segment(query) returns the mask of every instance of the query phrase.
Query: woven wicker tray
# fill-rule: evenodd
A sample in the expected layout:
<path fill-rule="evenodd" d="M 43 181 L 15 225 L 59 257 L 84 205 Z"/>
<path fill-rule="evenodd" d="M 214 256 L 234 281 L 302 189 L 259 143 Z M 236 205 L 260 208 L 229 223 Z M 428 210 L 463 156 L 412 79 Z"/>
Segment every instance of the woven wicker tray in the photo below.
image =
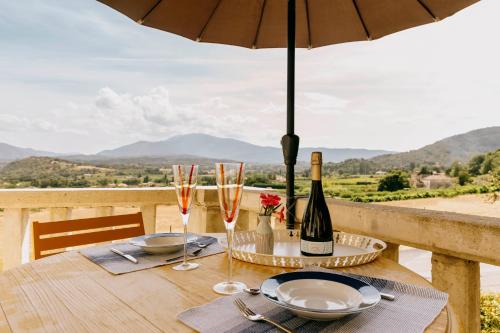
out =
<path fill-rule="evenodd" d="M 323 257 L 309 257 L 301 256 L 300 251 L 300 230 L 293 230 L 290 237 L 290 230 L 274 230 L 274 255 L 255 253 L 255 231 L 251 231 L 235 232 L 234 236 L 233 253 L 234 258 L 247 262 L 269 266 L 299 268 L 304 267 L 304 265 L 319 265 L 328 268 L 354 266 L 364 264 L 372 261 L 376 259 L 387 246 L 383 241 L 370 237 L 340 232 L 334 232 L 334 252 L 333 256 Z M 223 246 L 228 246 L 225 239 L 221 242 Z"/>

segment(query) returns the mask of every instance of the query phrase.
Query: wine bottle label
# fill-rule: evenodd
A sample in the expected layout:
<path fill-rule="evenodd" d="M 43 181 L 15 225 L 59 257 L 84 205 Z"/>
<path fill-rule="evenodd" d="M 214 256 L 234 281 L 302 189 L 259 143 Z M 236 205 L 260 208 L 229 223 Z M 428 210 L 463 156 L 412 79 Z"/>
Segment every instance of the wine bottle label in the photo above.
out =
<path fill-rule="evenodd" d="M 333 241 L 321 242 L 317 242 L 302 240 L 301 238 L 300 245 L 301 251 L 312 254 L 317 254 L 319 255 L 324 254 L 328 254 L 333 252 Z"/>

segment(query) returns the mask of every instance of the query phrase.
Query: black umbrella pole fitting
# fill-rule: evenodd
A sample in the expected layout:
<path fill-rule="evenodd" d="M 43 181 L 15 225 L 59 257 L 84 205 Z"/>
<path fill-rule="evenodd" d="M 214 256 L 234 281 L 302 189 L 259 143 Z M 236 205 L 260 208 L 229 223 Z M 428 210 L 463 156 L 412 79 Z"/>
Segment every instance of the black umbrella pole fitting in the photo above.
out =
<path fill-rule="evenodd" d="M 287 209 L 286 218 L 286 225 L 287 229 L 293 229 L 295 221 L 295 204 L 294 181 L 294 168 L 298 154 L 299 142 L 299 137 L 294 134 L 294 103 L 295 81 L 295 0 L 288 0 L 288 32 L 287 55 L 287 134 L 283 136 L 281 141 L 286 169 L 286 180 L 287 184 L 286 195 L 286 205 Z"/>

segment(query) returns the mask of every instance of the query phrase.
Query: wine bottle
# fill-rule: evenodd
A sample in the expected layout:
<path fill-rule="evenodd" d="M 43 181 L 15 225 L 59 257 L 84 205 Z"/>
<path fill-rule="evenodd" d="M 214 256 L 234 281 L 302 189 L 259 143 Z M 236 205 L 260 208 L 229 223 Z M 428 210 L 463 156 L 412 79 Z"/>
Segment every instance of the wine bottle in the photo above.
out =
<path fill-rule="evenodd" d="M 300 247 L 302 255 L 309 256 L 329 256 L 333 254 L 333 249 L 334 245 L 331 219 L 327 205 L 324 197 L 321 178 L 322 156 L 321 152 L 313 152 L 311 156 L 311 177 L 312 181 L 311 190 L 307 205 L 303 217 L 301 227 Z"/>

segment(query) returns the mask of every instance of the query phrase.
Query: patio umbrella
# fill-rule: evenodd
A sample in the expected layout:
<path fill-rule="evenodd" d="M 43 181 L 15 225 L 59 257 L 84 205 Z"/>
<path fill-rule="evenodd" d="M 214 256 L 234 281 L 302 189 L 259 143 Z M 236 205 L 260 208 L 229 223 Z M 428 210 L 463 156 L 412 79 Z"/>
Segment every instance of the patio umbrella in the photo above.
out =
<path fill-rule="evenodd" d="M 294 173 L 300 138 L 295 134 L 294 125 L 295 48 L 311 48 L 346 42 L 373 40 L 398 31 L 444 19 L 462 9 L 480 1 L 478 0 L 239 0 L 97 0 L 124 14 L 140 24 L 180 35 L 198 42 L 216 43 L 234 45 L 254 49 L 287 47 L 287 130 L 281 141 L 286 166 L 287 184 L 287 228 L 293 228 L 295 219 L 294 212 Z"/>

